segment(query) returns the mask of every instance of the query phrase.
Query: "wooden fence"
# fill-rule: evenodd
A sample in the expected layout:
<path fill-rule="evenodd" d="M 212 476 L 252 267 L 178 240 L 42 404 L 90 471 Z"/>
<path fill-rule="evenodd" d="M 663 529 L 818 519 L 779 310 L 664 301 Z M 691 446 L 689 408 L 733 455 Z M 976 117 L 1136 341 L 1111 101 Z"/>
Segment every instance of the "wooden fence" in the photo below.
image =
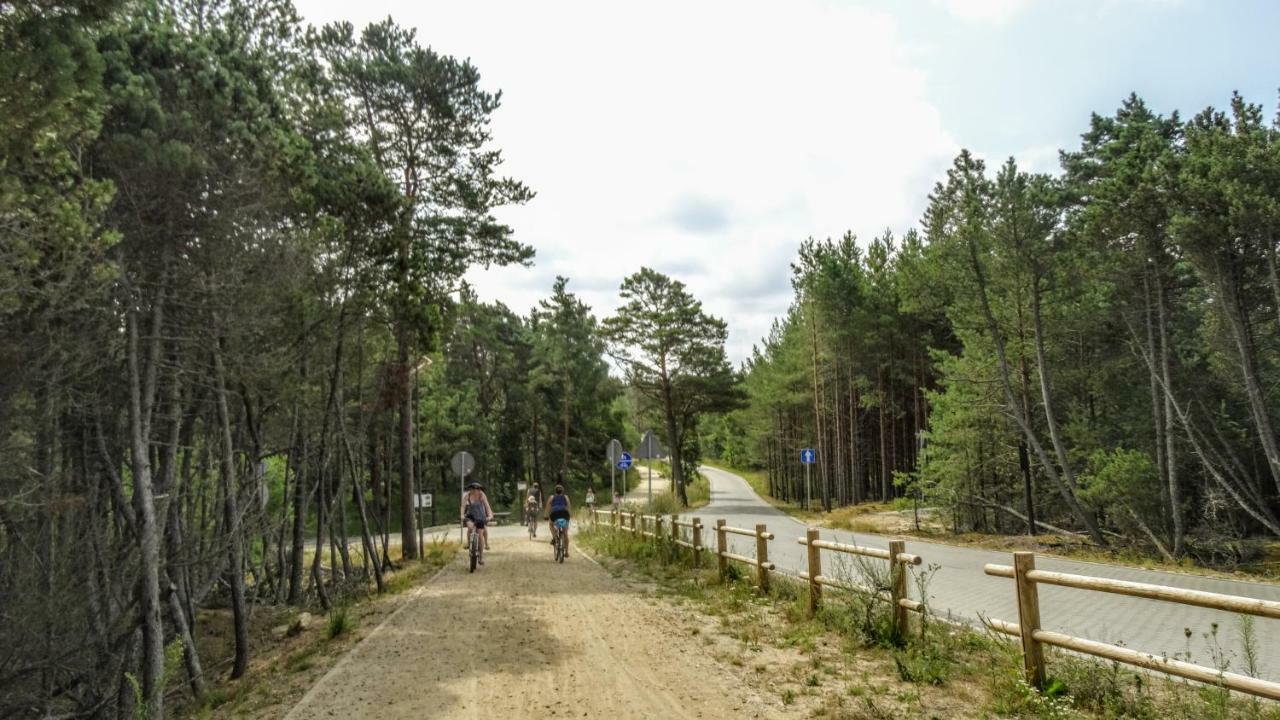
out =
<path fill-rule="evenodd" d="M 809 589 L 808 613 L 811 618 L 820 607 L 823 587 L 830 587 L 877 597 L 887 602 L 892 609 L 895 632 L 901 637 L 905 637 L 908 629 L 908 611 L 921 612 L 926 608 L 923 603 L 909 598 L 907 594 L 906 565 L 921 565 L 921 556 L 905 553 L 905 542 L 900 540 L 890 541 L 888 550 L 884 550 L 821 540 L 817 528 L 807 528 L 806 537 L 796 539 L 798 543 L 807 547 L 807 572 L 800 572 L 798 576 L 807 581 Z M 880 559 L 888 562 L 888 588 L 868 587 L 845 582 L 822 574 L 822 550 L 853 556 Z"/>
<path fill-rule="evenodd" d="M 1280 683 L 1223 671 L 1104 643 L 1041 629 L 1037 584 L 1045 584 L 1166 601 L 1280 620 L 1280 602 L 1111 579 L 1036 570 L 1033 552 L 1014 552 L 1014 566 L 985 564 L 985 574 L 1014 579 L 1020 620 L 1017 624 L 993 618 L 983 621 L 994 630 L 1021 639 L 1027 683 L 1042 690 L 1045 679 L 1044 644 L 1187 679 L 1280 701 Z M 807 528 L 805 536 L 795 540 L 807 549 L 807 570 L 796 573 L 809 587 L 808 611 L 811 617 L 821 605 L 824 587 L 873 596 L 885 601 L 892 608 L 895 631 L 904 637 L 908 629 L 908 612 L 924 613 L 927 605 L 907 595 L 907 567 L 921 565 L 922 557 L 906 552 L 904 540 L 892 540 L 886 550 L 821 540 L 817 528 Z M 768 542 L 776 538 L 762 523 L 753 530 L 728 526 L 723 518 L 715 521 L 715 548 L 704 546 L 701 519 L 683 521 L 672 514 L 666 533 L 662 516 L 611 510 L 610 527 L 645 537 L 667 539 L 693 551 L 696 564 L 701 552 L 710 550 L 716 555 L 719 578 L 726 578 L 730 560 L 756 567 L 756 586 L 766 592 L 769 588 L 769 574 L 777 569 L 769 559 Z M 822 550 L 844 556 L 882 560 L 888 563 L 887 587 L 862 586 L 823 574 Z M 755 538 L 755 556 L 741 555 L 728 551 L 729 534 Z M 594 511 L 592 522 L 598 526 L 598 511 Z M 684 529 L 690 530 L 689 540 L 685 540 Z"/>
<path fill-rule="evenodd" d="M 985 621 L 995 630 L 1020 638 L 1027 682 L 1037 688 L 1042 688 L 1046 677 L 1042 645 L 1053 646 L 1275 700 L 1280 700 L 1280 683 L 1273 682 L 1141 652 L 1114 645 L 1041 629 L 1037 585 L 1044 584 L 1117 594 L 1209 608 L 1280 620 L 1280 602 L 1096 577 L 1036 570 L 1034 552 L 1014 552 L 1014 566 L 988 564 L 983 567 L 986 574 L 1015 580 L 1019 618 L 1018 624 L 996 619 Z"/>

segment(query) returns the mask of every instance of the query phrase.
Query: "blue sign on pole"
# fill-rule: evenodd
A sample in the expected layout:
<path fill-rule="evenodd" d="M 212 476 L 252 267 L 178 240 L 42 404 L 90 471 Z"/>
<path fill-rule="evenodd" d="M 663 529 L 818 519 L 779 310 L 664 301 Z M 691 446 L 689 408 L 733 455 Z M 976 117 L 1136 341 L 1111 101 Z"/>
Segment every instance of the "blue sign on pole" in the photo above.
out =
<path fill-rule="evenodd" d="M 816 451 L 811 448 L 805 448 L 800 451 L 800 459 L 803 464 L 814 464 L 816 461 Z"/>
<path fill-rule="evenodd" d="M 632 467 L 632 455 L 627 452 L 623 452 L 620 459 L 617 463 L 617 467 L 622 470 L 626 470 Z"/>

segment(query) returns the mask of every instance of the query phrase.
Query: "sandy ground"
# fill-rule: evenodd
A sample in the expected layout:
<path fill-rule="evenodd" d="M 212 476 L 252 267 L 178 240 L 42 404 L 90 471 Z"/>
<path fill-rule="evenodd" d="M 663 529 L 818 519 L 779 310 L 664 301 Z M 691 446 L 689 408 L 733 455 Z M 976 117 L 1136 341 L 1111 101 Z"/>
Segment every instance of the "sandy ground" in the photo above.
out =
<path fill-rule="evenodd" d="M 367 637 L 311 689 L 286 718 L 542 718 L 778 718 L 776 702 L 767 702 L 739 681 L 731 667 L 712 657 L 700 639 L 671 630 L 673 606 L 650 599 L 636 586 L 616 578 L 576 550 L 565 564 L 557 566 L 546 541 L 496 537 L 485 566 L 471 576 L 462 562 L 455 562 Z"/>

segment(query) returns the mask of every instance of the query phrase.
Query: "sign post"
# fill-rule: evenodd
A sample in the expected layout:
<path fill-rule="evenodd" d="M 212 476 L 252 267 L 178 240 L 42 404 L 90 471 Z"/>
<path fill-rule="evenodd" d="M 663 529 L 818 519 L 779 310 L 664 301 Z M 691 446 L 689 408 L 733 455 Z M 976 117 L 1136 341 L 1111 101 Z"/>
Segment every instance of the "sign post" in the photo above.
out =
<path fill-rule="evenodd" d="M 611 486 L 611 493 L 610 502 L 612 502 L 612 497 L 616 492 L 616 487 L 615 472 L 623 454 L 623 449 L 621 443 L 616 439 L 611 439 L 608 444 L 607 449 L 607 458 L 610 464 Z"/>
<path fill-rule="evenodd" d="M 433 498 L 431 493 L 415 493 L 414 500 L 414 505 L 417 512 L 419 528 L 419 543 L 421 547 L 423 541 L 422 537 L 425 525 L 422 521 L 422 510 L 425 508 L 433 510 L 434 517 Z"/>
<path fill-rule="evenodd" d="M 624 494 L 627 487 L 627 483 L 626 476 L 627 470 L 631 468 L 633 464 L 633 458 L 632 454 L 624 451 L 616 464 L 617 468 L 622 470 L 622 473 Z"/>
<path fill-rule="evenodd" d="M 808 509 L 811 503 L 811 490 L 810 467 L 816 460 L 816 451 L 811 448 L 803 448 L 800 453 L 800 459 L 805 468 L 805 487 L 806 491 L 805 508 Z"/>
<path fill-rule="evenodd" d="M 451 460 L 451 469 L 460 479 L 460 492 L 459 501 L 465 494 L 465 477 L 475 468 L 475 459 L 470 453 L 464 450 L 456 453 Z M 465 523 L 460 530 L 460 542 L 465 543 Z"/>

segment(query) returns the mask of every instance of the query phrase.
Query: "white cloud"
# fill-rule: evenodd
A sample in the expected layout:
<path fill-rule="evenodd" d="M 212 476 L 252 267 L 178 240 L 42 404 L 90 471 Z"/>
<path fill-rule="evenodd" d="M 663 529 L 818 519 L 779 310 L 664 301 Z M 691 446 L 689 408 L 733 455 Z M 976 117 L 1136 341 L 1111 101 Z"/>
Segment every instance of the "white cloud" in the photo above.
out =
<path fill-rule="evenodd" d="M 949 13 L 960 20 L 971 22 L 981 22 L 999 24 L 1005 23 L 1025 7 L 1027 0 L 934 0 L 935 4 L 940 5 Z"/>
<path fill-rule="evenodd" d="M 894 20 L 887 14 L 815 0 L 785 3 L 721 0 L 693 3 L 665 0 L 629 5 L 580 1 L 559 3 L 489 2 L 400 4 L 381 0 L 353 4 L 331 0 L 299 0 L 299 10 L 313 23 L 347 18 L 358 25 L 391 14 L 403 25 L 416 26 L 425 45 L 474 60 L 488 88 L 503 89 L 504 104 L 493 121 L 495 140 L 507 155 L 506 171 L 530 184 L 539 194 L 529 205 L 501 213 L 537 251 L 536 267 L 477 270 L 468 276 L 483 297 L 500 300 L 522 312 L 548 293 L 554 276 L 561 273 L 602 316 L 617 306 L 616 288 L 623 278 L 644 264 L 674 274 L 730 325 L 730 356 L 740 361 L 789 303 L 789 262 L 800 239 L 833 236 L 851 228 L 865 239 L 885 228 L 915 224 L 929 186 L 958 149 L 925 96 L 925 78 L 908 60 Z"/>

